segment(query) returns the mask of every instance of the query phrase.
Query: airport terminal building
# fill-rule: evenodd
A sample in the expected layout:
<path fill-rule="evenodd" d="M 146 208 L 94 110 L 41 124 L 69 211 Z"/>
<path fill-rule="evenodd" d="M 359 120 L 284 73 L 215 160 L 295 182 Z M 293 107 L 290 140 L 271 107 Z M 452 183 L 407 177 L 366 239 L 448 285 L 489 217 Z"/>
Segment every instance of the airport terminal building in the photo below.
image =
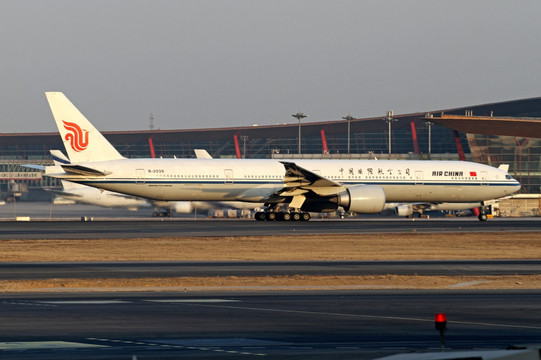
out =
<path fill-rule="evenodd" d="M 125 156 L 131 158 L 154 157 L 195 157 L 193 149 L 205 149 L 214 158 L 294 158 L 409 159 L 468 160 L 496 166 L 509 163 L 509 173 L 522 183 L 522 194 L 541 194 L 541 97 L 447 109 L 433 110 L 411 114 L 384 114 L 380 117 L 370 118 L 357 118 L 346 116 L 323 122 L 313 122 L 284 115 L 289 124 L 277 119 L 277 125 L 186 130 L 161 130 L 104 132 L 105 137 Z M 49 195 L 39 190 L 43 187 L 59 186 L 54 179 L 42 177 L 40 172 L 23 167 L 23 164 L 52 164 L 49 149 L 65 150 L 58 133 L 17 133 L 13 134 L 0 134 L 0 188 L 3 198 L 14 196 L 21 199 L 51 199 Z"/>

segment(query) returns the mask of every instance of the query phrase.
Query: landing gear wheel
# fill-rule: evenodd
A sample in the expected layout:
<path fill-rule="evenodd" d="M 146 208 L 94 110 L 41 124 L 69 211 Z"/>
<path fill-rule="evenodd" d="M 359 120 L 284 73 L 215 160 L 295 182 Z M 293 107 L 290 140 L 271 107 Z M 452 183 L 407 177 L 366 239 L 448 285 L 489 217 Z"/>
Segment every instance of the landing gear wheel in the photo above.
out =
<path fill-rule="evenodd" d="M 478 217 L 479 220 L 482 221 L 486 221 L 487 219 L 487 215 L 483 213 L 481 213 Z"/>
<path fill-rule="evenodd" d="M 301 214 L 301 221 L 309 221 L 311 217 L 310 213 L 305 213 L 307 212 Z"/>
<path fill-rule="evenodd" d="M 486 221 L 488 217 L 487 214 L 487 213 L 489 210 L 489 208 L 485 206 L 483 206 L 479 208 L 480 213 L 479 213 L 478 217 L 479 221 Z"/>
<path fill-rule="evenodd" d="M 277 217 L 277 214 L 274 212 L 269 212 L 265 214 L 265 219 L 268 221 L 275 221 Z"/>
<path fill-rule="evenodd" d="M 254 216 L 254 218 L 258 221 L 264 221 L 266 217 L 264 212 L 256 212 Z"/>
<path fill-rule="evenodd" d="M 301 220 L 301 214 L 297 212 L 293 212 L 295 213 L 292 213 L 292 221 L 297 221 Z"/>
<path fill-rule="evenodd" d="M 290 221 L 291 219 L 291 214 L 287 212 L 285 212 L 281 214 L 281 220 L 286 221 Z"/>

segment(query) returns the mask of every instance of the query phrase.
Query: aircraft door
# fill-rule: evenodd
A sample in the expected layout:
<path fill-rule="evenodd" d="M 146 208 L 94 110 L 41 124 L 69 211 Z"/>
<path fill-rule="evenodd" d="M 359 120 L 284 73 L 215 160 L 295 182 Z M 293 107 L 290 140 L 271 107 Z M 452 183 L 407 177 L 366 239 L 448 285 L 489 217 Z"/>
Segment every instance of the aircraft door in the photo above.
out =
<path fill-rule="evenodd" d="M 415 185 L 423 185 L 424 183 L 424 178 L 423 171 L 415 171 Z"/>
<path fill-rule="evenodd" d="M 233 170 L 231 169 L 225 169 L 224 172 L 225 180 L 225 184 L 232 184 L 233 182 Z"/>
<path fill-rule="evenodd" d="M 136 169 L 135 172 L 135 183 L 138 184 L 145 184 L 145 170 L 143 169 Z"/>

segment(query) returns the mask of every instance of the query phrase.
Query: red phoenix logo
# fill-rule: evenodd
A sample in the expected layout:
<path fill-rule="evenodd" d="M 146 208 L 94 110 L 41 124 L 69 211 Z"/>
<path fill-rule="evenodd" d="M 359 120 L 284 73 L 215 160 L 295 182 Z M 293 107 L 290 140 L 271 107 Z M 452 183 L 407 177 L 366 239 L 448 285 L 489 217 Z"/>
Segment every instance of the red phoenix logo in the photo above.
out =
<path fill-rule="evenodd" d="M 75 151 L 78 152 L 85 150 L 87 147 L 89 142 L 88 137 L 88 131 L 83 129 L 78 125 L 71 122 L 63 121 L 64 127 L 69 132 L 65 135 L 64 139 L 70 141 L 71 148 Z"/>

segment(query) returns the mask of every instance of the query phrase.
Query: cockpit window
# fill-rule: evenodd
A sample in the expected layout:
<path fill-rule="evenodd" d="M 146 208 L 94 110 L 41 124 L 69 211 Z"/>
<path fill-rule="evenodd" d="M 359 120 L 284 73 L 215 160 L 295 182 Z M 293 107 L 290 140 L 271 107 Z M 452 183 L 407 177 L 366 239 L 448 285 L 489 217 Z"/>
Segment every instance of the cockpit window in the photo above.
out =
<path fill-rule="evenodd" d="M 512 178 L 508 173 L 506 176 L 506 179 L 511 180 Z"/>

